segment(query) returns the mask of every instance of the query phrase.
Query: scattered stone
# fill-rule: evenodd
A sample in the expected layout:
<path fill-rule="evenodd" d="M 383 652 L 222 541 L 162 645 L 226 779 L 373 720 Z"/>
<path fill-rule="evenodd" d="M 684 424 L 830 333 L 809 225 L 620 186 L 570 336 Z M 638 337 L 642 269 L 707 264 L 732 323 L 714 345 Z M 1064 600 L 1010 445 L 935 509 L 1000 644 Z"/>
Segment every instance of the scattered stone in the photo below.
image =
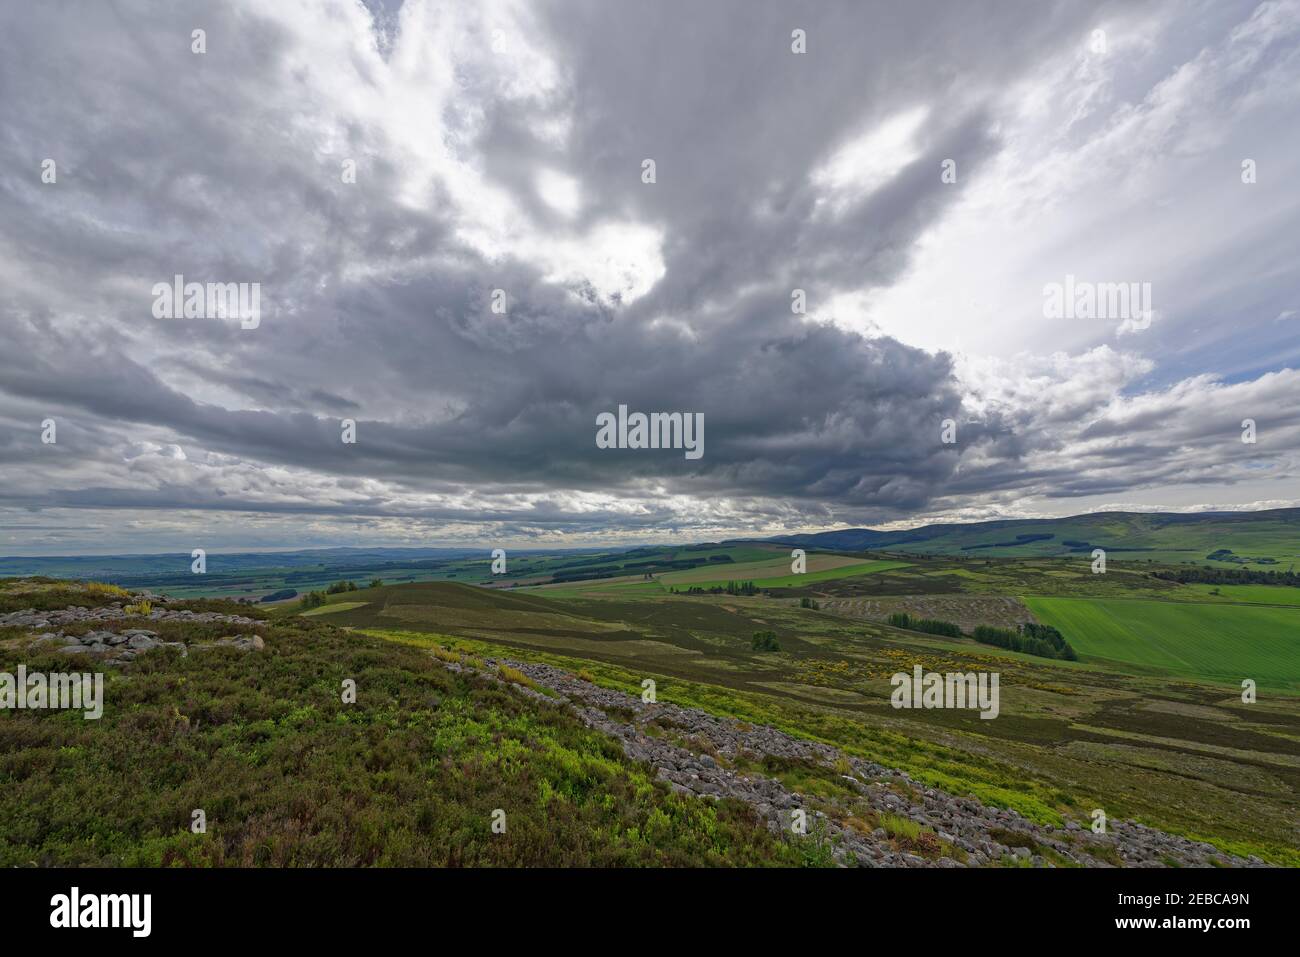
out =
<path fill-rule="evenodd" d="M 81 606 L 70 606 L 62 610 L 37 613 L 32 609 L 0 614 L 0 626 L 24 626 L 35 630 L 32 648 L 60 644 L 56 651 L 69 654 L 93 653 L 107 656 L 105 664 L 122 664 L 134 660 L 140 653 L 163 647 L 171 647 L 188 656 L 188 648 L 184 642 L 161 640 L 157 631 L 141 628 L 130 628 L 117 632 L 106 629 L 94 629 L 78 637 L 65 635 L 62 631 L 43 632 L 51 627 L 90 622 L 110 622 L 133 616 L 126 615 L 121 601 L 92 609 Z M 189 610 L 174 611 L 164 608 L 155 608 L 148 617 L 152 620 L 165 621 L 181 620 L 196 623 L 219 622 L 244 626 L 255 626 L 262 623 L 256 619 L 213 612 L 196 613 Z M 244 651 L 263 651 L 266 643 L 260 636 L 250 633 L 224 638 L 215 643 L 228 645 Z M 134 596 L 135 602 L 145 598 L 159 604 L 167 600 L 145 593 Z"/>
<path fill-rule="evenodd" d="M 232 647 L 242 651 L 261 651 L 266 646 L 261 636 L 251 635 L 226 636 L 211 642 L 199 643 L 196 647 L 206 649 L 220 647 Z"/>
<path fill-rule="evenodd" d="M 92 609 L 81 606 L 70 606 L 64 609 L 38 612 L 32 609 L 0 614 L 0 627 L 20 626 L 38 630 L 86 622 L 107 622 L 135 616 L 127 616 L 121 602 Z M 173 610 L 163 607 L 154 607 L 148 618 L 153 621 L 182 621 L 211 623 L 218 622 L 245 627 L 251 627 L 262 623 L 258 619 L 215 612 L 196 613 L 190 610 Z M 155 597 L 139 596 L 146 597 L 156 605 L 162 600 Z"/>
<path fill-rule="evenodd" d="M 1089 867 L 1110 866 L 1116 856 L 1128 866 L 1209 866 L 1211 858 L 1235 866 L 1261 866 L 1262 862 L 1230 856 L 1206 845 L 1129 822 L 1112 820 L 1109 834 L 1097 835 L 1070 821 L 1060 828 L 1033 823 L 1013 810 L 988 807 L 970 797 L 958 797 L 913 781 L 906 773 L 849 755 L 830 745 L 797 738 L 775 728 L 753 725 L 664 702 L 646 704 L 636 695 L 603 688 L 549 665 L 485 659 L 485 670 L 476 672 L 498 681 L 497 665 L 512 667 L 560 697 L 554 699 L 506 681 L 514 691 L 574 710 L 584 724 L 619 739 L 628 757 L 649 763 L 674 792 L 710 798 L 731 797 L 750 805 L 771 831 L 790 836 L 791 810 L 807 809 L 809 827 L 822 829 L 833 859 L 842 866 L 945 867 L 990 865 L 1012 856 L 1038 867 L 1053 867 L 1057 864 L 1027 847 L 1008 847 L 990 832 L 1014 832 L 1070 861 Z M 764 756 L 812 763 L 834 771 L 858 796 L 820 800 L 838 811 L 826 816 L 773 778 L 730 770 L 737 759 L 760 762 Z M 896 814 L 928 829 L 932 848 L 896 838 L 883 826 L 867 834 L 841 823 L 865 802 L 873 812 Z M 671 736 L 644 734 L 640 728 L 652 721 Z M 453 672 L 478 671 L 458 663 L 443 663 Z M 852 774 L 841 774 L 846 762 Z"/>

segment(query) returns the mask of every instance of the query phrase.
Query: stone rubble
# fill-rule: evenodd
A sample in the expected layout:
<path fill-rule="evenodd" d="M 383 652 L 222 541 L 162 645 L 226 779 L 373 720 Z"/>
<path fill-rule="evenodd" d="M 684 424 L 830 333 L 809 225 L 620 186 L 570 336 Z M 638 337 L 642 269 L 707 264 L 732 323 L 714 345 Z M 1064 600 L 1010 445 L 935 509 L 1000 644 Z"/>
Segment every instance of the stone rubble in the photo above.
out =
<path fill-rule="evenodd" d="M 914 781 L 908 774 L 846 754 L 830 745 L 798 738 L 771 727 L 754 725 L 666 702 L 645 703 L 637 696 L 597 686 L 563 670 L 544 664 L 485 659 L 489 678 L 501 664 L 517 670 L 558 695 L 558 699 L 513 683 L 515 690 L 539 700 L 571 707 L 586 725 L 619 739 L 627 756 L 651 764 L 674 791 L 714 799 L 732 797 L 750 805 L 773 833 L 790 835 L 794 809 L 807 810 L 807 834 L 828 842 L 833 859 L 842 866 L 893 867 L 960 867 L 1022 862 L 1046 868 L 1071 863 L 1089 867 L 1112 867 L 1117 860 L 1130 867 L 1199 866 L 1265 866 L 1261 859 L 1233 857 L 1209 844 L 1178 837 L 1131 821 L 1109 820 L 1104 835 L 1069 820 L 1062 828 L 1034 823 L 1014 810 L 990 807 L 971 797 L 958 797 Z M 848 800 L 808 800 L 770 776 L 727 768 L 740 757 L 752 765 L 766 757 L 852 772 L 839 775 L 871 811 L 902 817 L 933 833 L 917 840 L 897 839 L 881 826 L 865 832 L 861 807 L 847 808 Z M 671 732 L 687 747 L 646 732 L 649 725 Z M 475 671 L 467 666 L 443 663 L 456 671 Z M 829 814 L 813 807 L 829 805 Z"/>
<path fill-rule="evenodd" d="M 0 615 L 0 627 L 27 627 L 37 630 L 84 622 L 97 622 L 117 620 L 127 617 L 143 617 L 136 615 L 128 616 L 120 602 L 95 608 L 71 606 L 61 610 L 39 611 L 28 609 Z M 155 607 L 146 617 L 152 621 L 178 621 L 199 623 L 218 622 L 248 626 L 255 626 L 263 623 L 257 619 L 236 615 L 229 615 L 213 612 L 197 612 L 187 609 L 175 610 Z"/>
<path fill-rule="evenodd" d="M 161 640 L 155 630 L 131 628 L 120 631 L 96 629 L 79 636 L 64 634 L 62 626 L 91 622 L 97 623 L 144 617 L 151 621 L 177 621 L 197 623 L 221 623 L 240 626 L 256 626 L 263 622 L 244 616 L 179 609 L 154 608 L 147 616 L 129 615 L 120 602 L 95 608 L 71 606 L 61 610 L 39 611 L 28 609 L 0 615 L 0 627 L 27 627 L 37 634 L 32 647 L 55 646 L 58 653 L 70 655 L 94 654 L 103 656 L 103 663 L 112 666 L 126 665 L 141 653 L 164 647 L 178 649 L 183 657 L 190 651 L 184 642 Z M 214 641 L 195 643 L 194 648 L 232 647 L 242 651 L 262 651 L 265 643 L 259 635 L 242 633 L 223 637 Z"/>

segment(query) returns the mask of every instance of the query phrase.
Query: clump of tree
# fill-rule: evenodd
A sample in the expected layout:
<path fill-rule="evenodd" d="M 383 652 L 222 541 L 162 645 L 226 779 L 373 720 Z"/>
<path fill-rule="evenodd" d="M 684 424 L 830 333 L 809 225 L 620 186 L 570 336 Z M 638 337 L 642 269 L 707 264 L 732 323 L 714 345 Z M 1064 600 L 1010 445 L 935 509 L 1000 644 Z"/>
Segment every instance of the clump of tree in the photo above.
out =
<path fill-rule="evenodd" d="M 686 594 L 724 594 L 736 596 L 752 596 L 758 594 L 759 590 L 752 581 L 740 582 L 728 581 L 725 587 L 721 586 L 713 586 L 709 588 L 698 586 L 692 586 L 687 590 Z"/>
<path fill-rule="evenodd" d="M 979 642 L 1041 657 L 1065 660 L 1077 660 L 1077 654 L 1057 629 L 1051 626 L 1034 623 L 1025 623 L 1015 630 L 982 625 L 976 627 L 971 635 Z"/>
<path fill-rule="evenodd" d="M 1036 656 L 1064 660 L 1077 660 L 1077 654 L 1057 629 L 1051 626 L 1030 622 L 1013 629 L 982 625 L 976 626 L 971 635 L 978 642 Z M 933 619 L 915 618 L 904 612 L 889 614 L 887 621 L 889 625 L 908 630 L 954 638 L 966 637 L 964 633 L 956 623 Z"/>
<path fill-rule="evenodd" d="M 904 629 L 943 636 L 956 638 L 963 637 L 963 633 L 958 625 L 954 623 L 936 619 L 920 618 L 914 618 L 907 613 L 900 612 L 889 615 L 887 621 L 892 626 Z"/>
<path fill-rule="evenodd" d="M 316 591 L 312 591 L 303 595 L 300 601 L 300 606 L 304 609 L 309 609 L 319 607 L 325 604 L 326 596 L 326 592 Z"/>
<path fill-rule="evenodd" d="M 752 650 L 758 652 L 777 652 L 781 650 L 774 631 L 767 631 L 757 631 L 753 633 L 751 643 Z"/>
<path fill-rule="evenodd" d="M 334 582 L 326 588 L 326 594 L 331 595 L 358 590 L 355 582 L 349 580 Z"/>
<path fill-rule="evenodd" d="M 381 578 L 376 577 L 371 579 L 369 583 L 369 587 L 372 588 L 382 587 L 384 583 Z"/>
<path fill-rule="evenodd" d="M 1218 585 L 1233 584 L 1259 584 L 1300 587 L 1300 573 L 1290 570 L 1284 571 L 1205 567 L 1192 566 L 1184 569 L 1154 571 L 1150 573 L 1153 578 L 1181 583 L 1202 583 Z"/>
<path fill-rule="evenodd" d="M 292 588 L 285 588 L 273 592 L 263 596 L 260 601 L 264 603 L 287 600 L 297 596 L 298 594 L 297 590 Z"/>
<path fill-rule="evenodd" d="M 800 599 L 800 608 L 818 609 L 819 607 L 816 601 L 808 597 L 804 597 Z"/>

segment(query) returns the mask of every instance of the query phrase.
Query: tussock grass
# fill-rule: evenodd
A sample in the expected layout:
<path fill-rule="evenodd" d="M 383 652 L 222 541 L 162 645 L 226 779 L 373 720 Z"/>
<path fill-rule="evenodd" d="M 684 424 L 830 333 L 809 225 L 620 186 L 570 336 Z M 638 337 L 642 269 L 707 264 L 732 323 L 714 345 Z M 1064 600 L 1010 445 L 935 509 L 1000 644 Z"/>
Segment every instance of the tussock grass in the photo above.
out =
<path fill-rule="evenodd" d="M 85 587 L 88 592 L 93 595 L 114 598 L 129 598 L 132 594 L 127 590 L 116 585 L 93 582 L 89 582 Z"/>
<path fill-rule="evenodd" d="M 892 837 L 913 840 L 919 837 L 923 829 L 920 824 L 902 816 L 890 813 L 881 813 L 879 826 L 883 827 Z"/>
<path fill-rule="evenodd" d="M 521 671 L 510 666 L 502 664 L 498 666 L 498 673 L 500 677 L 509 682 L 537 690 L 538 686 L 536 682 Z"/>

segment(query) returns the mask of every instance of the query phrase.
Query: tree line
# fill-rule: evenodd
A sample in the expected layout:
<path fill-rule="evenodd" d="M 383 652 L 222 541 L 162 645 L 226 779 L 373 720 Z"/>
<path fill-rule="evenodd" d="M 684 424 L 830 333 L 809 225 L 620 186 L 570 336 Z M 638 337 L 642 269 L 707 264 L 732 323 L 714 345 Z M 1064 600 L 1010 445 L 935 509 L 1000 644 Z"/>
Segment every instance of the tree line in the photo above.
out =
<path fill-rule="evenodd" d="M 976 626 L 970 636 L 978 642 L 1036 656 L 1062 660 L 1077 660 L 1077 654 L 1057 629 L 1051 626 L 1031 622 L 1020 625 L 1016 630 L 983 625 Z M 908 630 L 948 637 L 958 638 L 967 636 L 957 624 L 939 619 L 914 618 L 907 613 L 897 612 L 889 615 L 887 621 L 888 625 Z"/>
<path fill-rule="evenodd" d="M 737 582 L 733 581 L 728 581 L 725 586 L 714 586 L 707 588 L 699 586 L 691 586 L 683 593 L 688 594 L 722 594 L 751 596 L 759 594 L 759 590 L 752 581 Z M 674 594 L 682 593 L 674 586 L 669 591 Z"/>
<path fill-rule="evenodd" d="M 1300 587 L 1300 574 L 1290 570 L 1282 571 L 1206 567 L 1156 571 L 1150 573 L 1153 578 L 1185 584 L 1190 583 L 1221 584 L 1259 584 Z"/>

